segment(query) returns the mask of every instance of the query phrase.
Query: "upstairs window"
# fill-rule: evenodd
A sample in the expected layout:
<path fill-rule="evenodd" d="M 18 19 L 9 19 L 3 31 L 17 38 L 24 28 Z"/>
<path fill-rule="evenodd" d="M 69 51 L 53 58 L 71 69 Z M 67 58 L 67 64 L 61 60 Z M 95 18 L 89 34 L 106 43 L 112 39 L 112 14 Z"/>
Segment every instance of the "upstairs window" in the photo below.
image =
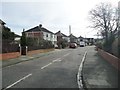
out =
<path fill-rule="evenodd" d="M 46 37 L 48 37 L 48 34 L 46 34 Z"/>

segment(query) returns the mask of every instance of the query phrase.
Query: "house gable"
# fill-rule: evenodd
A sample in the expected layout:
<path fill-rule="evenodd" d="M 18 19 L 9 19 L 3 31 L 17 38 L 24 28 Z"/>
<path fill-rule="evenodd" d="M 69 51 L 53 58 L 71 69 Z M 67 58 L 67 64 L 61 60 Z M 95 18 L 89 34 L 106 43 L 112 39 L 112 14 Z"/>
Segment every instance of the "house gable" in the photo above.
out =
<path fill-rule="evenodd" d="M 41 38 L 43 38 L 44 40 L 53 41 L 51 42 L 56 41 L 55 36 L 56 35 L 52 32 L 43 27 L 42 27 L 41 23 L 40 25 L 30 29 L 26 31 L 25 32 L 27 37 Z"/>

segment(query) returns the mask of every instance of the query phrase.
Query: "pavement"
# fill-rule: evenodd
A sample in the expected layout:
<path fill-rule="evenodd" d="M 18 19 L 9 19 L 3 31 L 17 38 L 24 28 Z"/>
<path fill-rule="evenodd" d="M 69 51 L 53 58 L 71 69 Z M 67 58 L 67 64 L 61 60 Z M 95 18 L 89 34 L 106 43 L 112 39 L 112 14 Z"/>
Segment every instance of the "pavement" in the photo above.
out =
<path fill-rule="evenodd" d="M 20 56 L 17 58 L 10 59 L 6 60 L 3 60 L 1 65 L 3 66 L 1 67 L 5 67 L 9 66 L 22 62 L 31 60 L 36 59 L 41 57 L 46 56 L 54 52 L 55 51 L 60 51 L 60 49 L 56 49 L 53 51 L 42 53 L 41 53 L 30 55 L 24 55 Z"/>
<path fill-rule="evenodd" d="M 100 56 L 98 55 L 97 51 L 94 50 L 94 47 L 91 47 L 91 49 L 90 47 L 88 51 L 87 49 L 87 53 L 86 58 L 84 62 L 83 69 L 83 79 L 84 87 L 88 89 L 88 90 L 94 88 L 118 88 L 118 70 L 113 67 L 105 60 Z"/>

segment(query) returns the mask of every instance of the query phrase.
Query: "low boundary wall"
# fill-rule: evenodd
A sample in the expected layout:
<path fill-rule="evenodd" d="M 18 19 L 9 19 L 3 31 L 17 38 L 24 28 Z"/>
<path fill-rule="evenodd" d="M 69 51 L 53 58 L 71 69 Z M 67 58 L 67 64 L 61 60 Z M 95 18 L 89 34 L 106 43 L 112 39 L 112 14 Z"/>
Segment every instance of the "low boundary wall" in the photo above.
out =
<path fill-rule="evenodd" d="M 31 55 L 41 53 L 50 52 L 48 51 L 53 51 L 55 49 L 41 49 L 39 50 L 35 50 L 29 51 L 28 50 L 27 55 Z"/>
<path fill-rule="evenodd" d="M 12 53 L 8 53 L 0 54 L 0 58 L 1 56 L 0 60 L 5 60 L 9 59 L 16 58 L 20 56 L 20 52 L 10 52 Z"/>
<path fill-rule="evenodd" d="M 6 60 L 19 57 L 20 55 L 21 57 L 21 53 L 19 52 L 13 52 L 9 53 L 6 53 L 0 54 L 0 60 Z M 45 49 L 35 50 L 29 51 L 28 50 L 27 55 L 29 55 L 29 56 L 34 54 L 43 53 L 51 51 L 55 50 L 53 49 L 55 48 L 51 49 Z"/>
<path fill-rule="evenodd" d="M 101 56 L 106 60 L 114 67 L 120 71 L 120 59 L 117 57 L 109 53 L 104 51 L 105 50 L 99 49 L 98 48 L 98 52 L 100 56 Z"/>

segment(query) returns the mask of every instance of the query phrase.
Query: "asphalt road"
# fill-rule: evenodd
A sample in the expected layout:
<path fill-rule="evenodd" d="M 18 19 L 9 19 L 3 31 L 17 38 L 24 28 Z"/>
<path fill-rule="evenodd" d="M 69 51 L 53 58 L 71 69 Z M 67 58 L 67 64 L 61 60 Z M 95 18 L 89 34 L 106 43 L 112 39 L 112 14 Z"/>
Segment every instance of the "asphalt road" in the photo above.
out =
<path fill-rule="evenodd" d="M 59 51 L 54 51 L 53 53 L 46 56 L 31 60 L 32 61 L 27 61 L 16 64 L 9 67 L 6 67 L 2 69 L 2 76 L 3 74 L 2 80 L 2 84 L 3 88 L 39 88 L 78 88 L 77 78 L 77 74 L 78 72 L 79 66 L 84 55 L 84 54 L 88 47 L 79 47 L 75 49 L 63 49 Z"/>

